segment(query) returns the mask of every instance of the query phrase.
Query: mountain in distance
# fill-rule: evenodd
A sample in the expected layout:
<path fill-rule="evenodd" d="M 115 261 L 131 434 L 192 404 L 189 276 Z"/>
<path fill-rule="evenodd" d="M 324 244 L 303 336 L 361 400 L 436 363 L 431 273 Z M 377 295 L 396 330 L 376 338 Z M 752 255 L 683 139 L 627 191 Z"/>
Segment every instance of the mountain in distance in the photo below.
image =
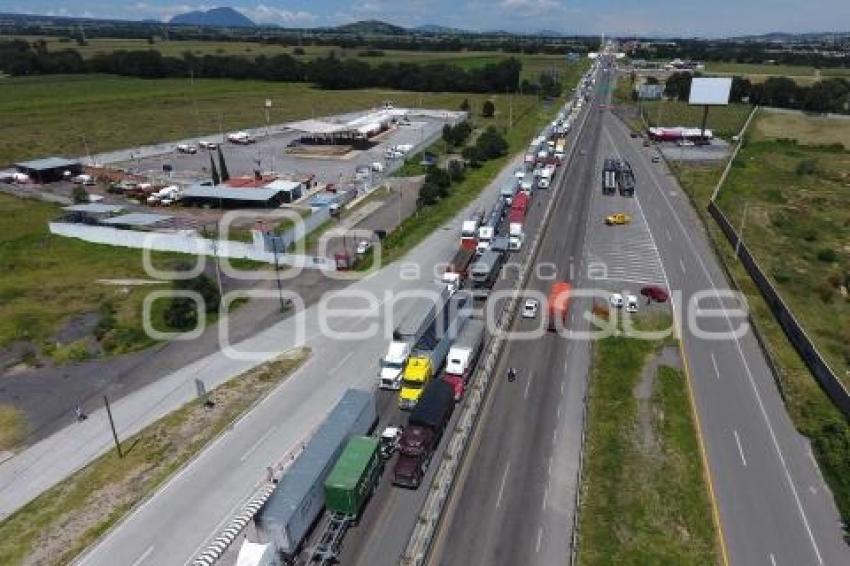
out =
<path fill-rule="evenodd" d="M 467 34 L 472 32 L 462 29 L 445 26 L 434 24 L 424 24 L 411 29 L 410 31 L 433 34 Z"/>
<path fill-rule="evenodd" d="M 172 17 L 169 23 L 215 27 L 256 27 L 254 22 L 233 8 L 227 7 L 218 7 L 206 11 L 200 10 L 192 11 Z"/>
<path fill-rule="evenodd" d="M 544 29 L 534 32 L 532 35 L 543 37 L 561 37 L 565 35 L 562 32 L 549 29 Z"/>
<path fill-rule="evenodd" d="M 342 32 L 350 33 L 369 34 L 394 35 L 401 35 L 409 33 L 406 28 L 378 20 L 364 20 L 341 25 L 333 29 Z"/>

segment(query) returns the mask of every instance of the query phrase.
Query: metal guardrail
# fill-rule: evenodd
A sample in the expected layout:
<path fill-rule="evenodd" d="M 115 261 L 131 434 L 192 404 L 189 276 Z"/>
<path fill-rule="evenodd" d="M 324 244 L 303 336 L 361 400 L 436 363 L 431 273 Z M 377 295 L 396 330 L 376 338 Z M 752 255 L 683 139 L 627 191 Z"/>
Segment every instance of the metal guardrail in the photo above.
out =
<path fill-rule="evenodd" d="M 514 286 L 514 292 L 499 315 L 499 326 L 496 334 L 488 344 L 489 352 L 483 363 L 478 366 L 472 380 L 473 385 L 468 391 L 467 400 L 431 485 L 429 494 L 420 512 L 416 525 L 400 562 L 404 566 L 420 566 L 425 563 L 432 544 L 435 533 L 461 464 L 463 453 L 466 450 L 488 390 L 505 341 L 504 335 L 516 316 L 519 292 L 526 284 L 543 236 L 544 228 L 536 234 Z M 563 182 L 556 185 L 556 193 L 548 203 L 540 224 L 541 228 L 547 226 L 563 186 Z M 570 154 L 565 163 L 571 162 L 578 144 L 572 143 L 570 149 Z M 587 112 L 579 130 L 579 135 L 587 120 Z"/>

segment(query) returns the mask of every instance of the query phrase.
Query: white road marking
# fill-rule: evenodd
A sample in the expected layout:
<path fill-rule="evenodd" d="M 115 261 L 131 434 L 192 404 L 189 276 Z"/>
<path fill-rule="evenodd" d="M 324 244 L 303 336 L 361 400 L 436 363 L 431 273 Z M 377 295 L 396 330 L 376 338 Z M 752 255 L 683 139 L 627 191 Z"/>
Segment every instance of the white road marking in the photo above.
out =
<path fill-rule="evenodd" d="M 809 490 L 811 493 L 816 495 L 817 494 L 817 490 L 814 485 L 810 485 L 809 488 Z"/>
<path fill-rule="evenodd" d="M 551 476 L 552 460 L 551 454 L 550 454 L 547 467 L 547 476 Z"/>
<path fill-rule="evenodd" d="M 560 385 L 560 392 L 562 396 L 564 393 L 564 382 L 562 381 Z"/>
<path fill-rule="evenodd" d="M 733 430 L 733 434 L 736 442 L 740 457 L 742 461 L 744 467 L 747 467 L 746 459 L 743 451 L 742 446 L 739 435 L 737 430 Z"/>
<path fill-rule="evenodd" d="M 772 566 L 777 566 L 777 563 L 775 557 L 773 553 L 770 553 L 769 555 L 770 561 Z"/>
<path fill-rule="evenodd" d="M 541 507 L 541 510 L 545 510 L 547 505 L 548 497 L 548 485 L 544 491 L 544 495 Z"/>
<path fill-rule="evenodd" d="M 668 241 L 671 241 L 672 243 L 672 237 L 668 228 L 665 227 L 665 230 Z"/>
<path fill-rule="evenodd" d="M 527 399 L 532 381 L 534 376 L 534 372 L 532 370 L 529 374 L 524 393 L 524 398 Z"/>
<path fill-rule="evenodd" d="M 536 545 L 536 552 L 539 553 L 540 551 L 542 539 L 543 531 L 542 525 L 538 530 L 537 540 Z"/>
<path fill-rule="evenodd" d="M 556 412 L 556 415 L 558 419 L 560 419 L 561 413 L 561 405 L 558 405 Z"/>
<path fill-rule="evenodd" d="M 557 429 L 555 429 L 553 430 L 552 441 L 553 445 L 556 444 L 557 440 Z"/>
<path fill-rule="evenodd" d="M 274 432 L 277 427 L 278 426 L 274 425 L 268 430 L 244 453 L 240 459 L 240 462 L 245 462 L 250 456 L 253 452 L 257 450 L 262 443 Z"/>
<path fill-rule="evenodd" d="M 339 369 L 353 356 L 354 352 L 350 352 L 346 355 L 345 355 L 339 363 L 331 369 L 330 373 L 332 374 L 336 374 Z"/>
<path fill-rule="evenodd" d="M 745 369 L 760 412 L 768 430 L 773 446 L 781 465 L 788 486 L 791 492 L 814 553 L 819 564 L 824 564 L 818 545 L 815 539 L 807 516 L 802 504 L 783 453 L 779 444 L 776 434 L 751 370 L 738 337 L 734 337 L 734 342 L 740 358 Z M 697 248 L 676 211 L 661 187 L 651 167 L 649 172 L 657 191 L 661 195 L 699 264 L 708 281 L 719 300 L 719 293 L 716 284 L 702 258 L 697 252 Z M 724 310 L 726 321 L 730 328 L 734 327 L 728 313 Z M 639 208 L 641 203 L 636 198 Z"/>
<path fill-rule="evenodd" d="M 713 367 L 716 377 L 719 381 L 720 377 L 720 374 L 716 360 L 715 356 L 713 352 L 710 353 L 710 354 Z"/>
<path fill-rule="evenodd" d="M 498 494 L 496 508 L 499 508 L 506 482 L 510 466 L 510 461 L 508 461 L 505 468 L 501 482 L 500 487 Z"/>
<path fill-rule="evenodd" d="M 681 268 L 682 272 L 685 273 L 687 272 L 683 259 L 681 258 L 680 257 L 679 261 Z"/>
<path fill-rule="evenodd" d="M 144 553 L 135 561 L 132 564 L 132 566 L 138 566 L 144 562 L 152 553 L 154 550 L 154 545 L 148 547 Z"/>

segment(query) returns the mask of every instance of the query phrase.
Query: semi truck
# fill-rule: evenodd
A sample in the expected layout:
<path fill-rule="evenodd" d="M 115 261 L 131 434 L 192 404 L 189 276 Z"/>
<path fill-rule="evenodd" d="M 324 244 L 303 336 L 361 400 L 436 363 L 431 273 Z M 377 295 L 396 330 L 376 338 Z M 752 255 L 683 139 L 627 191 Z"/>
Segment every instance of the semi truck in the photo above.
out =
<path fill-rule="evenodd" d="M 548 320 L 549 330 L 556 331 L 566 327 L 566 321 L 568 313 L 571 296 L 571 285 L 567 282 L 555 282 L 551 287 L 547 302 L 548 306 Z"/>
<path fill-rule="evenodd" d="M 483 321 L 476 319 L 468 319 L 455 342 L 450 349 L 446 359 L 445 372 L 442 379 L 451 385 L 456 401 L 460 400 L 479 359 L 482 348 L 485 328 Z"/>
<path fill-rule="evenodd" d="M 635 178 L 634 173 L 630 164 L 627 160 L 621 160 L 619 170 L 619 192 L 621 196 L 634 196 L 635 190 Z"/>
<path fill-rule="evenodd" d="M 468 311 L 469 295 L 464 292 L 454 294 L 445 307 L 439 322 L 441 327 L 425 335 L 409 356 L 402 375 L 402 381 L 398 404 L 400 409 L 409 410 L 415 407 L 419 400 L 425 387 L 442 368 L 447 353 L 469 313 Z"/>
<path fill-rule="evenodd" d="M 494 250 L 488 250 L 481 255 L 471 266 L 470 275 L 473 289 L 482 290 L 487 290 L 491 289 L 497 278 L 503 261 L 503 254 Z"/>
<path fill-rule="evenodd" d="M 324 484 L 346 443 L 352 436 L 370 433 L 377 421 L 377 412 L 374 392 L 355 389 L 348 389 L 336 405 L 322 422 L 303 450 L 280 480 L 272 493 L 254 517 L 259 543 L 272 544 L 279 557 L 285 561 L 291 561 L 296 557 L 310 529 L 325 507 Z"/>
<path fill-rule="evenodd" d="M 474 250 L 463 248 L 459 248 L 453 257 L 448 263 L 445 271 L 457 274 L 462 278 L 465 278 L 468 274 L 469 267 L 475 255 Z"/>
<path fill-rule="evenodd" d="M 605 158 L 603 165 L 603 175 L 602 184 L 603 194 L 613 194 L 617 191 L 619 172 L 619 160 L 611 158 Z"/>
<path fill-rule="evenodd" d="M 452 292 L 446 284 L 438 284 L 430 290 L 435 293 L 437 297 L 424 295 L 420 297 L 416 297 L 399 324 L 393 331 L 393 336 L 385 356 L 380 360 L 379 379 L 379 385 L 381 389 L 397 390 L 401 389 L 402 373 L 411 351 L 422 338 L 433 324 L 437 316 L 442 310 Z"/>
<path fill-rule="evenodd" d="M 330 517 L 325 529 L 311 553 L 310 562 L 324 564 L 337 563 L 339 559 L 339 550 L 347 529 L 358 519 L 367 501 L 377 487 L 383 470 L 383 460 L 380 456 L 380 440 L 372 436 L 354 436 L 349 440 L 324 483 L 325 505 Z"/>
<path fill-rule="evenodd" d="M 500 189 L 500 196 L 504 201 L 506 205 L 510 205 L 514 196 L 517 192 L 518 184 L 517 182 L 512 181 L 504 184 Z"/>
<path fill-rule="evenodd" d="M 393 481 L 394 485 L 416 489 L 421 483 L 434 451 L 451 416 L 454 405 L 454 393 L 452 387 L 443 380 L 438 379 L 430 382 L 423 393 L 420 401 L 411 413 L 398 445 L 399 454 L 394 468 Z"/>

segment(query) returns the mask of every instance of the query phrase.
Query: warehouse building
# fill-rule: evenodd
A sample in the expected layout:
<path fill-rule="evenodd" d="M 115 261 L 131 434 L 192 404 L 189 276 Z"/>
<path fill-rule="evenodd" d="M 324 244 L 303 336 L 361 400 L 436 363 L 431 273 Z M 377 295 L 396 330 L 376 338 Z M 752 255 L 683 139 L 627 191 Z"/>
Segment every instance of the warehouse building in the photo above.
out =
<path fill-rule="evenodd" d="M 220 208 L 276 208 L 295 201 L 301 197 L 303 189 L 303 183 L 278 179 L 260 187 L 242 188 L 236 188 L 225 185 L 208 186 L 199 184 L 190 186 L 182 191 L 182 201 L 187 204 Z"/>
<path fill-rule="evenodd" d="M 17 172 L 28 176 L 34 181 L 40 184 L 43 184 L 60 181 L 82 173 L 82 166 L 80 162 L 59 157 L 49 157 L 41 159 L 17 163 L 15 165 Z"/>

